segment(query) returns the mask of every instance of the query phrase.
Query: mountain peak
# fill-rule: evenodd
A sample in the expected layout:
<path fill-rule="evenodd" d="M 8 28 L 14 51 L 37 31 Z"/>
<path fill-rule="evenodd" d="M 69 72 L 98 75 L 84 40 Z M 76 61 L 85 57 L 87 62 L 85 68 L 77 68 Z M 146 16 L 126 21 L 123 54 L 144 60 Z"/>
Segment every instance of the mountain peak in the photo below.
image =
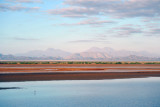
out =
<path fill-rule="evenodd" d="M 107 47 L 102 48 L 105 50 L 115 50 L 113 48 Z"/>
<path fill-rule="evenodd" d="M 55 51 L 55 49 L 53 48 L 50 48 L 46 49 L 46 51 Z"/>
<path fill-rule="evenodd" d="M 91 47 L 91 48 L 85 51 L 86 52 L 101 52 L 103 50 L 101 48 L 95 47 Z"/>

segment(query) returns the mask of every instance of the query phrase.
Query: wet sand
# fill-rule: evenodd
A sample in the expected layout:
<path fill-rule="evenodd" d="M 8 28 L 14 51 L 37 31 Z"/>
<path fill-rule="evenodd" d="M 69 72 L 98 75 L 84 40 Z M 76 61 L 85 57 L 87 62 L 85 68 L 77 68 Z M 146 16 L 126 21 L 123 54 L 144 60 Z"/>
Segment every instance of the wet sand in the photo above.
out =
<path fill-rule="evenodd" d="M 42 65 L 40 64 L 31 65 L 27 64 L 21 65 L 14 64 L 16 65 L 7 64 L 4 64 L 0 65 L 0 82 L 4 82 L 21 81 L 34 81 L 53 80 L 89 80 L 108 79 L 112 79 L 131 78 L 150 77 L 160 77 L 160 65 L 155 65 L 135 64 L 132 65 L 128 64 L 76 64 L 44 64 Z"/>

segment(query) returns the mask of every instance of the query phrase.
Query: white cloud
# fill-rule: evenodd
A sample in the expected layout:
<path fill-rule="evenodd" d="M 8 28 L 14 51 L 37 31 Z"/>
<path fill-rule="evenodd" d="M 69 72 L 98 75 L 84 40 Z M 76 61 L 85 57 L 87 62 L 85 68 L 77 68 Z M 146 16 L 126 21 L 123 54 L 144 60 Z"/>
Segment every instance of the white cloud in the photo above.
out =
<path fill-rule="evenodd" d="M 65 0 L 64 3 L 65 4 L 70 6 L 67 7 L 58 9 L 54 9 L 49 11 L 50 14 L 54 14 L 64 16 L 78 16 L 95 15 L 110 15 L 114 17 L 120 18 L 135 17 L 153 17 L 160 16 L 160 0 L 124 0 L 126 1 L 118 0 Z"/>
<path fill-rule="evenodd" d="M 27 7 L 20 5 L 14 5 L 4 4 L 0 4 L 0 11 L 4 12 L 7 11 L 35 11 L 41 9 L 38 7 Z"/>
<path fill-rule="evenodd" d="M 85 25 L 98 26 L 102 25 L 106 24 L 104 25 L 109 24 L 115 23 L 117 22 L 106 20 L 100 20 L 99 18 L 93 17 L 95 18 L 89 18 L 76 23 L 72 23 L 70 24 L 64 23 L 60 25 Z"/>
<path fill-rule="evenodd" d="M 42 0 L 6 0 L 10 2 L 21 3 L 42 3 Z"/>

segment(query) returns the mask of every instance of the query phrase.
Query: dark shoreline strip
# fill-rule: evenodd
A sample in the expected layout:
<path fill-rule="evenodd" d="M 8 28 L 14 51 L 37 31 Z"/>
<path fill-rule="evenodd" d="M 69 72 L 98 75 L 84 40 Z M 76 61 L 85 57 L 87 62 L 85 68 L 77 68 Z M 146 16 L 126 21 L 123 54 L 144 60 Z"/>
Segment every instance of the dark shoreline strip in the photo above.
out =
<path fill-rule="evenodd" d="M 23 89 L 19 87 L 0 87 L 0 90 L 4 90 L 13 89 Z"/>
<path fill-rule="evenodd" d="M 75 73 L 31 73 L 17 74 L 19 73 L 15 74 L 0 74 L 0 82 L 12 82 L 29 81 L 38 81 L 55 80 L 92 80 L 109 79 L 117 79 L 130 78 L 134 78 L 151 77 L 160 77 L 160 72 L 122 72 L 124 73 L 120 72 L 114 72 L 100 73 L 102 72 L 96 73 L 98 72 L 94 73 L 93 72 L 91 73 L 79 73 L 73 72 Z"/>

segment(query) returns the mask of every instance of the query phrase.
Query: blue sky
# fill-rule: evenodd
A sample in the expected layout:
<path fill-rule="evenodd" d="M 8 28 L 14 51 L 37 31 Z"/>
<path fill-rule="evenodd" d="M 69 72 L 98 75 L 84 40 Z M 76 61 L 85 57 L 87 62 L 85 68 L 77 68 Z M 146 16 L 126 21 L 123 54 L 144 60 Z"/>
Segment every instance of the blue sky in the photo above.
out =
<path fill-rule="evenodd" d="M 110 47 L 114 49 L 119 50 L 123 49 L 135 51 L 141 51 L 145 50 L 150 52 L 160 54 L 160 0 L 1 0 L 0 3 L 0 53 L 9 54 L 21 53 L 26 52 L 32 50 L 44 50 L 48 48 L 53 48 L 60 49 L 72 52 L 80 52 L 85 50 L 91 47 Z"/>

